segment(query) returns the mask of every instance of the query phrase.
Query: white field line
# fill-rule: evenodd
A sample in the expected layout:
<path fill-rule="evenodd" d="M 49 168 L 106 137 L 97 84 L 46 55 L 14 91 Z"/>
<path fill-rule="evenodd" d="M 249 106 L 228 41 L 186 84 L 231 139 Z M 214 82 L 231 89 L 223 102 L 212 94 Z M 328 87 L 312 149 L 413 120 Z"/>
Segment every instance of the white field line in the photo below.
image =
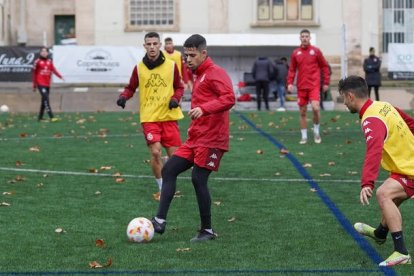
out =
<path fill-rule="evenodd" d="M 16 172 L 27 173 L 33 173 L 54 174 L 58 175 L 79 176 L 105 177 L 114 177 L 146 179 L 151 179 L 155 177 L 151 175 L 140 175 L 122 174 L 119 176 L 115 176 L 109 173 L 95 173 L 85 172 L 63 171 L 50 170 L 30 169 L 17 168 L 5 167 L 0 167 L 0 171 Z M 272 178 L 263 178 L 225 177 L 210 177 L 211 180 L 219 181 L 240 182 L 238 181 L 253 182 L 304 182 L 308 180 L 306 179 Z M 312 179 L 316 182 L 341 183 L 359 183 L 361 180 L 339 179 L 332 179 L 327 178 L 323 179 Z M 191 177 L 178 177 L 181 179 L 191 179 Z"/>

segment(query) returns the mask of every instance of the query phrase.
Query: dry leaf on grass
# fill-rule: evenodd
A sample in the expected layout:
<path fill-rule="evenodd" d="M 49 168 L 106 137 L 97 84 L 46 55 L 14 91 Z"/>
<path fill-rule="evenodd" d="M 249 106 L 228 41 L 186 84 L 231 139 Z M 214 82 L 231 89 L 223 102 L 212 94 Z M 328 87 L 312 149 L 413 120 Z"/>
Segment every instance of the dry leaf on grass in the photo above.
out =
<path fill-rule="evenodd" d="M 123 178 L 118 177 L 118 178 L 115 179 L 115 182 L 118 183 L 122 183 L 126 180 Z"/>
<path fill-rule="evenodd" d="M 15 191 L 11 191 L 9 192 L 4 192 L 1 194 L 6 195 L 14 195 L 17 193 Z"/>
<path fill-rule="evenodd" d="M 100 191 L 96 191 L 95 194 L 96 195 L 101 195 L 101 192 Z"/>
<path fill-rule="evenodd" d="M 114 173 L 112 176 L 117 177 L 121 176 L 121 173 L 119 172 Z"/>
<path fill-rule="evenodd" d="M 348 174 L 352 175 L 356 175 L 359 173 L 355 171 L 348 171 Z"/>
<path fill-rule="evenodd" d="M 237 139 L 237 140 L 242 141 L 246 140 L 244 139 L 246 138 L 240 137 L 238 138 Z"/>
<path fill-rule="evenodd" d="M 191 248 L 177 248 L 176 251 L 179 252 L 186 252 L 191 251 Z"/>
<path fill-rule="evenodd" d="M 97 239 L 95 242 L 96 247 L 102 248 L 105 247 L 105 241 L 102 239 Z"/>
<path fill-rule="evenodd" d="M 0 205 L 0 207 L 7 207 L 11 205 L 10 203 L 5 202 L 1 202 Z"/>
<path fill-rule="evenodd" d="M 264 151 L 259 149 L 255 152 L 258 154 L 263 154 L 264 152 Z"/>
<path fill-rule="evenodd" d="M 59 227 L 55 229 L 55 232 L 59 234 L 66 233 L 66 232 L 63 228 Z"/>
<path fill-rule="evenodd" d="M 109 258 L 106 264 L 102 265 L 102 264 L 96 261 L 91 262 L 89 263 L 89 267 L 94 269 L 98 268 L 102 268 L 109 267 L 112 265 L 112 260 L 113 259 Z"/>
<path fill-rule="evenodd" d="M 304 152 L 299 152 L 297 153 L 299 156 L 303 156 L 304 154 Z"/>
<path fill-rule="evenodd" d="M 24 138 L 28 136 L 28 134 L 26 133 L 21 133 L 20 132 L 19 137 Z"/>
<path fill-rule="evenodd" d="M 64 135 L 60 133 L 56 133 L 52 136 L 55 138 L 62 138 L 63 136 Z"/>
<path fill-rule="evenodd" d="M 15 164 L 16 167 L 19 167 L 24 165 L 24 163 L 20 161 L 16 161 Z"/>
<path fill-rule="evenodd" d="M 312 164 L 308 163 L 303 164 L 303 167 L 306 168 L 311 168 L 312 166 Z"/>
<path fill-rule="evenodd" d="M 220 206 L 221 204 L 221 202 L 219 201 L 214 201 L 213 204 L 217 206 Z"/>
<path fill-rule="evenodd" d="M 90 168 L 89 167 L 88 172 L 93 173 L 98 173 L 98 169 L 94 168 Z"/>
<path fill-rule="evenodd" d="M 38 188 L 41 188 L 45 185 L 43 183 L 39 183 L 35 186 Z"/>
<path fill-rule="evenodd" d="M 331 166 L 335 166 L 337 164 L 333 161 L 331 161 L 327 163 L 329 164 L 327 165 Z"/>
<path fill-rule="evenodd" d="M 110 170 L 113 168 L 110 166 L 102 166 L 101 165 L 100 170 Z"/>
<path fill-rule="evenodd" d="M 228 222 L 233 222 L 237 219 L 234 217 L 232 217 L 228 219 Z"/>
<path fill-rule="evenodd" d="M 313 192 L 317 192 L 317 189 L 313 188 L 311 188 L 310 191 Z"/>
<path fill-rule="evenodd" d="M 179 198 L 183 197 L 183 196 L 180 191 L 176 191 L 174 194 L 174 198 Z"/>
<path fill-rule="evenodd" d="M 327 177 L 332 175 L 328 173 L 324 173 L 319 175 L 322 177 Z"/>
<path fill-rule="evenodd" d="M 287 148 L 282 148 L 281 150 L 280 148 L 280 153 L 285 155 L 289 153 L 289 150 L 285 149 Z"/>
<path fill-rule="evenodd" d="M 34 147 L 30 147 L 29 150 L 31 152 L 40 152 L 40 148 L 37 146 L 32 146 Z"/>
<path fill-rule="evenodd" d="M 280 172 L 277 172 L 273 175 L 278 176 L 282 175 L 281 174 Z"/>

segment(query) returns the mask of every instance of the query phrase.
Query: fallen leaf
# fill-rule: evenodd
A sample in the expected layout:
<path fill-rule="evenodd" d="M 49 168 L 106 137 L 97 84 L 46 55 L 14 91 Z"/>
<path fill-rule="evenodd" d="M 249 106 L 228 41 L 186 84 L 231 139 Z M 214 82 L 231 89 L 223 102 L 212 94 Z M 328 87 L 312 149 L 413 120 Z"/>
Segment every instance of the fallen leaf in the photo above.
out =
<path fill-rule="evenodd" d="M 98 170 L 95 168 L 90 168 L 89 167 L 88 172 L 93 173 L 98 173 Z"/>
<path fill-rule="evenodd" d="M 37 146 L 33 146 L 35 147 L 31 147 L 30 146 L 29 151 L 34 152 L 40 152 L 40 148 Z"/>
<path fill-rule="evenodd" d="M 237 219 L 234 217 L 232 217 L 228 219 L 228 222 L 233 222 Z"/>
<path fill-rule="evenodd" d="M 96 191 L 95 194 L 96 195 L 101 195 L 101 192 L 100 191 Z"/>
<path fill-rule="evenodd" d="M 219 201 L 214 201 L 213 204 L 217 205 L 215 206 L 220 206 L 221 204 L 221 202 Z"/>
<path fill-rule="evenodd" d="M 329 164 L 327 165 L 331 166 L 335 166 L 337 164 L 333 161 L 331 161 L 327 163 Z"/>
<path fill-rule="evenodd" d="M 180 191 L 176 191 L 174 194 L 174 198 L 179 198 L 183 197 L 183 196 Z"/>
<path fill-rule="evenodd" d="M 101 268 L 110 267 L 112 264 L 112 259 L 110 259 L 112 258 L 108 259 L 107 263 L 103 265 L 96 261 L 94 261 L 89 263 L 89 267 L 92 268 L 96 269 L 97 268 Z"/>
<path fill-rule="evenodd" d="M 332 175 L 328 173 L 324 173 L 319 175 L 322 177 L 325 177 L 330 176 Z"/>
<path fill-rule="evenodd" d="M 105 247 L 105 243 L 103 239 L 97 239 L 95 242 L 96 247 L 102 248 Z"/>
<path fill-rule="evenodd" d="M 303 164 L 303 167 L 306 168 L 311 168 L 312 166 L 312 164 L 308 163 Z"/>
<path fill-rule="evenodd" d="M 35 186 L 38 188 L 41 188 L 45 185 L 43 183 L 39 183 Z"/>
<path fill-rule="evenodd" d="M 348 171 L 348 174 L 355 175 L 359 173 L 355 171 Z"/>
<path fill-rule="evenodd" d="M 191 248 L 177 248 L 176 251 L 179 252 L 186 252 L 191 251 Z"/>
<path fill-rule="evenodd" d="M 288 154 L 289 152 L 290 151 L 285 148 L 282 148 L 280 151 L 281 154 Z"/>
<path fill-rule="evenodd" d="M 58 227 L 60 228 L 56 228 L 55 231 L 57 233 L 62 234 L 60 233 L 65 233 L 66 231 L 62 228 Z"/>
<path fill-rule="evenodd" d="M 317 189 L 313 188 L 311 188 L 310 191 L 313 192 L 317 192 Z"/>
<path fill-rule="evenodd" d="M 19 167 L 23 165 L 23 162 L 19 161 L 16 161 L 15 163 L 16 167 Z"/>
<path fill-rule="evenodd" d="M 145 160 L 142 162 L 146 163 L 150 163 L 152 161 L 148 160 Z"/>
<path fill-rule="evenodd" d="M 299 156 L 303 156 L 304 154 L 304 152 L 299 152 L 297 153 Z"/>
<path fill-rule="evenodd" d="M 110 170 L 113 168 L 110 166 L 102 166 L 101 165 L 100 170 Z"/>
<path fill-rule="evenodd" d="M 26 133 L 21 133 L 20 132 L 19 137 L 24 138 L 28 136 L 28 134 Z"/>
<path fill-rule="evenodd" d="M 255 152 L 258 154 L 263 154 L 264 153 L 262 149 L 261 151 L 260 149 Z"/>
<path fill-rule="evenodd" d="M 55 138 L 61 138 L 64 136 L 60 133 L 56 133 L 52 136 Z"/>
<path fill-rule="evenodd" d="M 278 176 L 282 175 L 281 174 L 280 172 L 277 172 L 273 175 Z"/>
<path fill-rule="evenodd" d="M 0 205 L 0 207 L 7 207 L 11 205 L 10 203 L 5 202 L 1 202 Z"/>
<path fill-rule="evenodd" d="M 15 191 L 11 191 L 9 192 L 4 192 L 1 194 L 6 195 L 14 195 L 17 193 Z"/>
<path fill-rule="evenodd" d="M 117 177 L 121 176 L 121 173 L 119 172 L 114 173 L 112 176 Z"/>
<path fill-rule="evenodd" d="M 244 141 L 244 138 L 242 137 L 240 137 L 236 140 L 243 141 Z"/>
<path fill-rule="evenodd" d="M 350 140 L 346 140 L 345 143 L 347 144 L 351 144 L 353 142 Z"/>

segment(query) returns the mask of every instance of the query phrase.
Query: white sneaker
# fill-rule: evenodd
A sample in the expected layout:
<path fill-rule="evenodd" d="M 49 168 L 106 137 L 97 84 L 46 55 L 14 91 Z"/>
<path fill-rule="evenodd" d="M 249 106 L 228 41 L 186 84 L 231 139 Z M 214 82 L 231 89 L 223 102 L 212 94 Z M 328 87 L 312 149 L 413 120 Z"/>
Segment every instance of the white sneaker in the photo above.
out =
<path fill-rule="evenodd" d="M 287 110 L 283 107 L 280 107 L 276 109 L 276 111 L 281 112 L 283 112 Z"/>
<path fill-rule="evenodd" d="M 303 137 L 299 142 L 299 144 L 303 144 L 301 145 L 306 144 L 307 144 L 307 139 L 303 139 Z"/>
<path fill-rule="evenodd" d="M 314 141 L 316 144 L 320 144 L 322 140 L 321 139 L 320 135 L 319 134 L 315 134 L 314 137 Z"/>

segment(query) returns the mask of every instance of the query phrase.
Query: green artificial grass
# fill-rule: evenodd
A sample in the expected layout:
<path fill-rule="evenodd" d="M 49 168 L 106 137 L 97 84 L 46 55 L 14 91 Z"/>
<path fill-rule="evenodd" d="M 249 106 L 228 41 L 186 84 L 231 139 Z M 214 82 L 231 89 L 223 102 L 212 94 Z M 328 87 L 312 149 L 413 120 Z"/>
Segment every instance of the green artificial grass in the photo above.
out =
<path fill-rule="evenodd" d="M 290 275 L 317 274 L 354 275 L 383 274 L 336 218 L 311 184 L 305 180 L 286 155 L 280 151 L 276 144 L 247 124 L 243 117 L 281 144 L 301 164 L 306 165 L 306 171 L 352 225 L 359 220 L 377 226 L 380 214 L 374 197 L 368 207 L 359 203 L 360 179 L 365 149 L 365 144 L 356 114 L 324 111 L 322 115 L 322 145 L 313 144 L 311 130 L 308 145 L 299 145 L 298 112 L 244 112 L 231 114 L 231 151 L 223 156 L 219 173 L 211 173 L 209 185 L 212 196 L 212 226 L 219 235 L 215 241 L 198 244 L 188 242 L 196 233 L 199 223 L 198 210 L 189 172 L 182 174 L 176 186 L 183 196 L 173 200 L 167 220 L 167 231 L 162 235 L 156 235 L 149 244 L 137 244 L 129 242 L 126 237 L 126 226 L 131 219 L 139 216 L 150 218 L 156 213 L 159 204 L 151 198 L 157 188 L 148 163 L 149 155 L 138 121 L 138 115 L 130 113 L 60 113 L 61 122 L 37 122 L 35 114 L 0 114 L 0 203 L 7 206 L 0 207 L 0 274 L 24 273 L 73 274 L 101 273 L 106 274 L 205 274 L 209 275 L 238 274 L 242 275 L 286 273 Z M 413 203 L 409 201 L 402 206 L 406 244 L 410 251 L 414 239 L 411 229 L 414 222 L 408 215 Z M 383 259 L 393 252 L 391 237 L 382 247 L 367 241 Z M 110 258 L 113 265 L 99 269 L 89 268 L 89 262 L 97 261 L 104 265 Z M 184 119 L 180 124 L 183 140 L 190 120 Z M 394 268 L 401 275 L 411 272 L 409 265 Z M 95 245 L 96 239 L 103 239 L 106 245 L 102 248 Z M 384 180 L 387 174 L 382 171 L 378 179 Z M 62 228 L 65 232 L 57 233 L 57 228 Z"/>

